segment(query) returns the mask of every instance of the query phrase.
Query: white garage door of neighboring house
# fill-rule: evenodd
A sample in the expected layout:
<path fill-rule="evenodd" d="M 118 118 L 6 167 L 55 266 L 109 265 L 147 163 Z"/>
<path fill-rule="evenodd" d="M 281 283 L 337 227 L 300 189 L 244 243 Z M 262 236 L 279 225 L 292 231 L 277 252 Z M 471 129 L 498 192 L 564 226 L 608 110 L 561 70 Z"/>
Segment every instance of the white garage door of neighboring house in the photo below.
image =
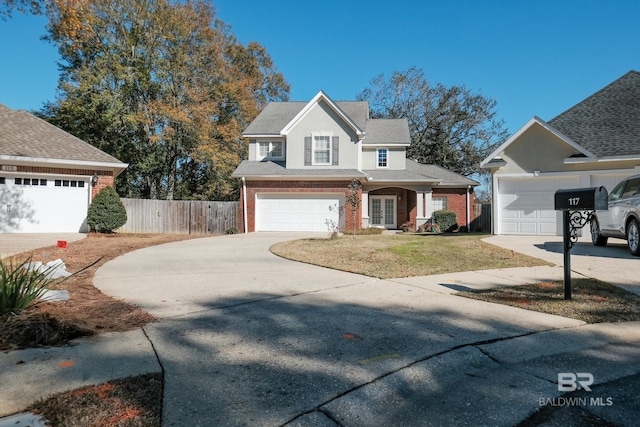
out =
<path fill-rule="evenodd" d="M 534 178 L 503 178 L 498 180 L 499 196 L 498 212 L 499 220 L 497 234 L 545 235 L 561 235 L 562 223 L 561 214 L 554 209 L 554 194 L 559 189 L 574 188 L 578 187 L 579 177 L 536 177 Z"/>
<path fill-rule="evenodd" d="M 50 176 L 0 176 L 0 232 L 38 233 L 57 232 L 74 232 L 87 231 L 86 220 L 89 201 L 90 187 L 88 179 L 54 177 Z"/>
<path fill-rule="evenodd" d="M 271 194 L 259 193 L 256 199 L 256 231 L 329 231 L 329 223 L 333 223 L 341 227 L 343 226 L 343 219 L 339 211 L 339 207 L 344 205 L 344 196 L 337 194 L 315 194 L 311 195 L 291 194 Z"/>

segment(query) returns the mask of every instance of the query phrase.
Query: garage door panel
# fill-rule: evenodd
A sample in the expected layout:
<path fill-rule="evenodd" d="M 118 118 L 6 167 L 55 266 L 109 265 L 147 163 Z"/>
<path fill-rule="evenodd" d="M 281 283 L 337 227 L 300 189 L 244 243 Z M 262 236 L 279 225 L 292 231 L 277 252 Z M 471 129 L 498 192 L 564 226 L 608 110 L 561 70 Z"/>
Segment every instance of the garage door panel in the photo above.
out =
<path fill-rule="evenodd" d="M 498 181 L 499 195 L 499 220 L 498 229 L 500 234 L 558 235 L 561 228 L 561 220 L 554 208 L 554 196 L 556 189 L 577 187 L 578 177 L 538 177 L 534 178 L 503 178 Z"/>
<path fill-rule="evenodd" d="M 262 194 L 256 196 L 256 231 L 328 231 L 328 222 L 333 222 L 341 226 L 338 207 L 344 205 L 344 197 L 338 194 L 315 194 L 311 195 L 293 194 Z"/>
<path fill-rule="evenodd" d="M 5 177 L 0 193 L 0 207 L 3 211 L 4 226 L 0 231 L 5 232 L 32 233 L 63 232 L 87 232 L 86 219 L 89 201 L 89 181 L 82 179 L 61 179 L 51 176 L 29 176 L 25 175 L 20 177 Z M 37 184 L 31 184 L 34 180 Z"/>

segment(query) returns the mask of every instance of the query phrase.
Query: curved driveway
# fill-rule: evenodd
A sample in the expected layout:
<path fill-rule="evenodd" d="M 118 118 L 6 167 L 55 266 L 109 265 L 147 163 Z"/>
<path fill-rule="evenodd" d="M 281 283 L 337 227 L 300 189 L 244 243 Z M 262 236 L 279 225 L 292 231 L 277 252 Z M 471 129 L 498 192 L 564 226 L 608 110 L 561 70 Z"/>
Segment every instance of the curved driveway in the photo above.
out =
<path fill-rule="evenodd" d="M 135 251 L 109 262 L 99 269 L 93 282 L 104 292 L 139 305 L 161 320 L 144 328 L 165 371 L 163 425 L 335 425 L 334 420 L 344 425 L 424 424 L 428 419 L 437 424 L 468 424 L 515 425 L 537 408 L 538 398 L 557 396 L 557 386 L 553 382 L 559 368 L 573 372 L 578 366 L 564 366 L 557 357 L 552 365 L 528 373 L 531 358 L 554 353 L 555 332 L 533 333 L 555 329 L 574 332 L 583 322 L 453 296 L 434 278 L 384 281 L 281 259 L 268 251 L 274 242 L 302 237 L 296 234 L 255 233 L 189 240 Z M 511 343 L 520 350 L 499 350 L 495 345 Z M 564 336 L 564 347 L 579 348 L 578 340 L 569 341 Z M 535 271 L 536 276 L 558 272 L 548 268 Z M 509 364 L 501 363 L 501 354 L 508 354 Z M 599 328 L 594 334 L 605 336 Z M 568 362 L 575 363 L 575 354 Z"/>

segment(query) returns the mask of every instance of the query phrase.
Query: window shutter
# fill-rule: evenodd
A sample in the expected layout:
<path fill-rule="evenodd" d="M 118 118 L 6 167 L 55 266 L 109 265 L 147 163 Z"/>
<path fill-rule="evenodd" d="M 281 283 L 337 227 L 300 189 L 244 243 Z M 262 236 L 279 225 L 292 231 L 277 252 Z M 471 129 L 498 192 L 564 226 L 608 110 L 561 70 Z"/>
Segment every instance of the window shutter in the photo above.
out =
<path fill-rule="evenodd" d="M 333 136 L 332 139 L 332 165 L 337 166 L 339 163 L 339 137 L 337 136 Z"/>
<path fill-rule="evenodd" d="M 312 144 L 311 137 L 305 137 L 304 140 L 304 162 L 305 166 L 310 166 L 312 163 Z"/>

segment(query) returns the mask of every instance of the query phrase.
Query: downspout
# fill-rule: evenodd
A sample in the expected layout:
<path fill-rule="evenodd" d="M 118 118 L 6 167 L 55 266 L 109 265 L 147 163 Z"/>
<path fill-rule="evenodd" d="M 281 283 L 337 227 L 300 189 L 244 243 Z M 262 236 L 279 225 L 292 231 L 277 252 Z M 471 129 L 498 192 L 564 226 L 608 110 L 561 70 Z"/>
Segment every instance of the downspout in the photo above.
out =
<path fill-rule="evenodd" d="M 242 179 L 243 199 L 243 210 L 244 230 L 244 234 L 248 233 L 248 229 L 247 208 L 247 198 L 246 181 L 244 176 L 240 179 Z"/>
<path fill-rule="evenodd" d="M 471 187 L 472 186 L 468 185 L 466 196 L 466 216 L 467 232 L 470 232 L 470 193 Z"/>

